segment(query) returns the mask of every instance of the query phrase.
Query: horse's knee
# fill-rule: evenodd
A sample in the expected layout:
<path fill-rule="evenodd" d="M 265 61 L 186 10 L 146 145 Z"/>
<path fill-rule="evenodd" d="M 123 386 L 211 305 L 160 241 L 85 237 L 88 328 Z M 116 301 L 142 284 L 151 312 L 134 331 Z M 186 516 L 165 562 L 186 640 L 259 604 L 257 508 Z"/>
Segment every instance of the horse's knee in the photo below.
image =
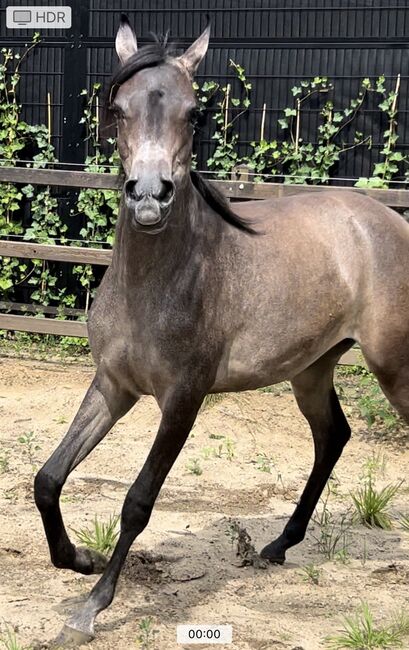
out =
<path fill-rule="evenodd" d="M 56 479 L 50 475 L 48 471 L 43 467 L 37 474 L 34 481 L 34 494 L 35 502 L 40 512 L 45 512 L 54 506 L 58 501 L 62 488 L 61 484 Z"/>

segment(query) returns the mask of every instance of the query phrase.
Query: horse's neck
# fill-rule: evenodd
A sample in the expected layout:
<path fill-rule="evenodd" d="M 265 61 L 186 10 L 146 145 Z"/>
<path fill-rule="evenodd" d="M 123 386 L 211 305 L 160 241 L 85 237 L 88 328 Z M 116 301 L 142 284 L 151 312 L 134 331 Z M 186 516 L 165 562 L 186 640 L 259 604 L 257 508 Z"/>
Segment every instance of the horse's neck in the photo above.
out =
<path fill-rule="evenodd" d="M 158 281 L 161 277 L 169 280 L 202 238 L 206 235 L 200 207 L 200 200 L 192 186 L 188 185 L 178 196 L 168 218 L 168 224 L 161 233 L 151 235 L 133 230 L 130 216 L 126 207 L 122 202 L 116 234 L 116 240 L 112 263 L 115 274 L 127 284 L 135 284 L 143 280 L 152 274 Z"/>

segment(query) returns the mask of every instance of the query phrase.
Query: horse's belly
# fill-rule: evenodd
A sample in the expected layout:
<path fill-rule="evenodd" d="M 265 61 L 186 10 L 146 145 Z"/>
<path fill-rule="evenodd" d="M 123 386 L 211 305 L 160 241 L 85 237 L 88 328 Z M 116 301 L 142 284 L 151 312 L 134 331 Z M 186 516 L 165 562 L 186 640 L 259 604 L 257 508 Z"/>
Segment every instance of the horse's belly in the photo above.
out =
<path fill-rule="evenodd" d="M 212 392 L 224 392 L 233 391 L 250 390 L 284 381 L 299 373 L 302 369 L 309 365 L 308 360 L 300 359 L 298 354 L 295 358 L 284 360 L 280 364 L 274 356 L 260 359 L 254 358 L 246 358 L 242 355 L 229 358 L 227 364 L 223 359 L 218 369 L 215 382 L 212 388 Z"/>
<path fill-rule="evenodd" d="M 229 346 L 225 350 L 218 368 L 215 382 L 212 391 L 216 392 L 249 390 L 291 379 L 313 363 L 327 351 L 343 339 L 350 338 L 350 333 L 346 327 L 340 326 L 331 331 L 323 332 L 320 336 L 314 335 L 296 337 L 273 337 L 260 343 L 256 341 L 251 341 L 247 335 L 240 336 Z"/>

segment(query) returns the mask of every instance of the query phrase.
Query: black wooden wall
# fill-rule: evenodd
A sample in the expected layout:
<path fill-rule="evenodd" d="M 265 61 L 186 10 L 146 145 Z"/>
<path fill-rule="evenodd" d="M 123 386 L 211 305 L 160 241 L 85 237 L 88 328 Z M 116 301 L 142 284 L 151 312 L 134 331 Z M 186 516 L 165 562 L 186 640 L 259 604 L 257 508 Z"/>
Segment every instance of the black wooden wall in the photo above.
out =
<path fill-rule="evenodd" d="M 60 160 L 67 162 L 83 162 L 85 153 L 80 120 L 82 108 L 79 92 L 95 81 L 107 81 L 116 62 L 113 43 L 121 11 L 125 11 L 134 25 L 140 42 L 145 42 L 150 32 L 163 33 L 170 29 L 171 36 L 184 46 L 189 43 L 202 31 L 209 13 L 213 24 L 210 50 L 199 71 L 199 82 L 208 77 L 224 83 L 229 77 L 228 62 L 230 58 L 242 64 L 253 87 L 250 112 L 240 122 L 240 152 L 244 153 L 248 143 L 259 135 L 262 106 L 267 103 L 266 136 L 271 139 L 278 135 L 277 121 L 283 108 L 291 103 L 290 89 L 297 81 L 317 75 L 326 75 L 335 82 L 334 104 L 341 108 L 356 94 L 361 78 L 385 74 L 388 86 L 393 89 L 398 72 L 402 78 L 399 102 L 399 146 L 404 150 L 409 148 L 408 38 L 409 32 L 409 1 L 405 0 L 41 0 L 0 0 L 0 40 L 2 46 L 21 47 L 33 32 L 26 30 L 6 30 L 4 8 L 8 5 L 72 5 L 73 25 L 72 30 L 43 32 L 44 41 L 24 65 L 20 96 L 27 121 L 46 122 L 47 92 L 51 93 L 53 108 L 53 140 Z M 358 128 L 366 134 L 372 133 L 374 146 L 371 151 L 358 150 L 349 153 L 336 172 L 340 177 L 368 175 L 379 155 L 381 131 L 385 128 L 374 103 L 368 103 L 359 120 Z M 199 161 L 201 168 L 213 150 L 211 113 L 201 136 Z M 318 106 L 311 105 L 305 112 L 303 134 L 310 139 L 317 125 Z"/>

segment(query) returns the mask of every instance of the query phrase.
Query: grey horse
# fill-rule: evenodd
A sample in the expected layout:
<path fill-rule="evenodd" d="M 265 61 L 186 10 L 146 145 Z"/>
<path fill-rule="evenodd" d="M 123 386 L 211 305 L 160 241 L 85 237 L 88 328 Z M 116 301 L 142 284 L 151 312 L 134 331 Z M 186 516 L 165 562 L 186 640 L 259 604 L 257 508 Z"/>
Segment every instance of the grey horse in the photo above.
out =
<path fill-rule="evenodd" d="M 409 227 L 397 213 L 364 195 L 350 191 L 300 194 L 294 197 L 238 204 L 233 211 L 215 189 L 189 168 L 197 103 L 192 87 L 193 76 L 208 47 L 209 28 L 179 57 L 159 42 L 138 49 L 135 34 L 124 16 L 115 41 L 121 65 L 110 88 L 110 109 L 117 119 L 118 145 L 125 176 L 112 262 L 104 277 L 91 310 L 88 327 L 91 348 L 97 367 L 94 379 L 64 439 L 35 478 L 35 499 L 42 516 L 53 565 L 86 574 L 103 572 L 84 605 L 68 621 L 55 643 L 59 646 L 80 644 L 94 637 L 94 618 L 111 603 L 120 571 L 132 543 L 148 523 L 158 493 L 187 438 L 202 402 L 207 393 L 249 390 L 290 379 L 299 407 L 311 426 L 315 448 L 314 466 L 299 502 L 281 535 L 260 552 L 272 562 L 283 563 L 287 549 L 303 540 L 307 525 L 327 480 L 351 433 L 333 387 L 333 370 L 341 355 L 357 341 L 389 400 L 404 418 L 409 419 Z M 142 395 L 154 395 L 162 414 L 159 429 L 146 461 L 126 497 L 122 511 L 120 536 L 109 562 L 92 550 L 74 546 L 66 533 L 58 501 L 67 477 Z"/>

